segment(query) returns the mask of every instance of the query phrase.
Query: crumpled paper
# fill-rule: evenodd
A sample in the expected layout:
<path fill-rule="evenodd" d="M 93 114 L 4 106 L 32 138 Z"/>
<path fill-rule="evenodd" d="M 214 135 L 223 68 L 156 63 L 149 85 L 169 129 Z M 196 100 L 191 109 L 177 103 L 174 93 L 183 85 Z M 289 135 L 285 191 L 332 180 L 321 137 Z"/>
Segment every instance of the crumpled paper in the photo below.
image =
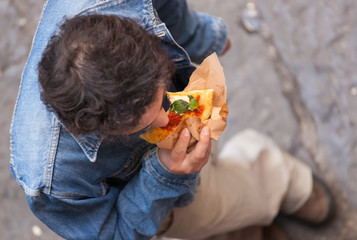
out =
<path fill-rule="evenodd" d="M 210 139 L 218 140 L 219 137 L 224 130 L 227 124 L 228 109 L 226 101 L 226 87 L 223 69 L 215 52 L 213 54 L 206 58 L 202 63 L 193 73 L 190 78 L 188 85 L 183 91 L 187 91 L 209 89 L 213 89 L 214 91 L 212 113 L 210 119 L 202 121 L 199 117 L 191 117 L 186 119 L 180 123 L 173 133 L 172 133 L 160 142 L 156 143 L 159 148 L 172 149 L 174 146 L 182 130 L 186 127 L 188 128 L 192 136 L 190 143 L 190 146 L 196 143 L 200 138 L 200 131 L 204 126 L 208 126 L 210 130 Z"/>

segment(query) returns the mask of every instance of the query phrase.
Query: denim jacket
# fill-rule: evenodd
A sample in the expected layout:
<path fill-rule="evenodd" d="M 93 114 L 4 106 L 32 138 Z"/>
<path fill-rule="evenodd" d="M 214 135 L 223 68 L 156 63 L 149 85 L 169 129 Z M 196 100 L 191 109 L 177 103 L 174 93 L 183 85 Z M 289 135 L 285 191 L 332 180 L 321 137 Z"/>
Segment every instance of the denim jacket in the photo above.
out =
<path fill-rule="evenodd" d="M 69 132 L 57 117 L 44 106 L 40 99 L 40 87 L 38 81 L 37 65 L 49 40 L 65 17 L 88 13 L 111 14 L 135 19 L 147 31 L 160 37 L 164 47 L 169 49 L 171 60 L 175 62 L 178 73 L 183 79 L 177 88 L 183 88 L 187 82 L 187 78 L 193 69 L 189 55 L 196 61 L 200 61 L 212 52 L 221 53 L 226 39 L 226 29 L 223 20 L 189 9 L 184 0 L 159 0 L 155 1 L 145 0 L 49 0 L 44 9 L 23 74 L 17 102 L 15 107 L 11 129 L 11 154 L 10 169 L 14 177 L 25 191 L 28 203 L 33 213 L 56 233 L 67 239 L 148 239 L 155 235 L 165 217 L 172 208 L 184 206 L 192 201 L 199 177 L 198 173 L 186 174 L 176 174 L 169 171 L 158 161 L 157 148 L 138 137 L 140 133 L 125 137 L 113 142 L 105 142 L 99 133 L 90 133 L 76 137 Z"/>

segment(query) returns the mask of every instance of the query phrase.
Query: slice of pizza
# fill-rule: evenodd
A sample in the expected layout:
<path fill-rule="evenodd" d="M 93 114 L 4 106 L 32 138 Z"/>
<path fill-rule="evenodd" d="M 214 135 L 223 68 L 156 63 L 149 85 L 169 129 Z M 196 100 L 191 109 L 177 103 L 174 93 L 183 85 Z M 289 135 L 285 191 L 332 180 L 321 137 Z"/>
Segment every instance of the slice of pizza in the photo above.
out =
<path fill-rule="evenodd" d="M 213 93 L 213 89 L 207 89 L 205 90 L 196 90 L 184 92 L 167 92 L 167 95 L 170 102 L 170 107 L 167 113 L 169 118 L 169 122 L 167 126 L 162 128 L 157 127 L 153 127 L 143 134 L 139 136 L 150 143 L 157 143 L 161 141 L 174 132 L 177 127 L 181 122 L 187 118 L 195 116 L 199 117 L 202 121 L 210 118 L 212 111 Z"/>

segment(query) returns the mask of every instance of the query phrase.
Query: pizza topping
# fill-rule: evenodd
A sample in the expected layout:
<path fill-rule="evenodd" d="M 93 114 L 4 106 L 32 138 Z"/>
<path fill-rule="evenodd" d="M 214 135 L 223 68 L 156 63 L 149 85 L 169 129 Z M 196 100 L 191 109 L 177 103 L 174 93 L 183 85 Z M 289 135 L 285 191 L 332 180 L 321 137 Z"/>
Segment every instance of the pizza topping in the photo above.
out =
<path fill-rule="evenodd" d="M 168 98 L 170 98 L 170 102 L 172 103 L 177 100 L 181 100 L 180 99 L 185 101 L 188 102 L 189 102 L 190 99 L 189 99 L 188 95 L 173 95 Z"/>
<path fill-rule="evenodd" d="M 187 98 L 189 102 L 185 101 L 182 99 L 175 100 L 171 105 L 168 113 L 169 121 L 168 125 L 164 128 L 170 131 L 177 127 L 182 120 L 188 117 L 193 116 L 198 116 L 198 117 L 202 114 L 204 110 L 204 106 L 198 105 L 199 95 L 196 98 L 191 95 L 188 95 Z"/>
<path fill-rule="evenodd" d="M 172 113 L 174 112 L 169 112 L 168 115 L 169 119 L 169 123 L 168 124 L 165 128 L 166 130 L 170 131 L 172 130 L 179 125 L 179 124 L 182 120 L 182 116 L 178 114 Z"/>
<path fill-rule="evenodd" d="M 190 95 L 188 95 L 189 99 L 189 101 L 188 110 L 193 111 L 196 109 L 198 109 L 198 103 L 197 99 Z"/>
<path fill-rule="evenodd" d="M 167 113 L 169 120 L 167 126 L 163 127 L 153 127 L 153 129 L 140 136 L 147 141 L 151 143 L 157 143 L 167 138 L 170 134 L 174 132 L 179 125 L 188 118 L 194 117 L 198 117 L 203 121 L 208 120 L 212 112 L 212 108 L 213 90 L 211 89 L 206 90 L 194 90 L 188 93 L 182 92 L 172 93 L 168 92 L 167 95 L 171 104 L 169 109 Z"/>
<path fill-rule="evenodd" d="M 197 99 L 190 95 L 188 95 L 189 101 L 190 102 L 185 101 L 181 99 L 177 100 L 172 103 L 170 107 L 170 111 L 176 114 L 183 114 L 188 110 L 193 111 L 197 109 L 198 109 L 198 103 Z"/>
<path fill-rule="evenodd" d="M 177 100 L 172 103 L 170 107 L 170 111 L 176 114 L 181 114 L 185 113 L 188 108 L 189 103 L 185 101 L 180 99 L 181 100 Z"/>

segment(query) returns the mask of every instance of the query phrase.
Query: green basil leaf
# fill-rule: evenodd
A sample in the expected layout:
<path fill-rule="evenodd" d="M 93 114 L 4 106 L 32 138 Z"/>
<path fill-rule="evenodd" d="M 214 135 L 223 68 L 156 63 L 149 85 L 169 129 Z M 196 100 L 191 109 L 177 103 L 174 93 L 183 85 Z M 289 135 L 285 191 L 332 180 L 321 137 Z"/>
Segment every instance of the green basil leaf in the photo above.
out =
<path fill-rule="evenodd" d="M 170 111 L 175 113 L 176 114 L 181 114 L 185 113 L 188 108 L 188 104 L 189 105 L 186 101 L 179 99 L 181 100 L 177 100 L 172 103 L 170 107 Z"/>
<path fill-rule="evenodd" d="M 188 106 L 188 110 L 192 111 L 196 109 L 198 109 L 198 103 L 197 99 L 190 95 L 188 95 L 190 101 Z"/>

